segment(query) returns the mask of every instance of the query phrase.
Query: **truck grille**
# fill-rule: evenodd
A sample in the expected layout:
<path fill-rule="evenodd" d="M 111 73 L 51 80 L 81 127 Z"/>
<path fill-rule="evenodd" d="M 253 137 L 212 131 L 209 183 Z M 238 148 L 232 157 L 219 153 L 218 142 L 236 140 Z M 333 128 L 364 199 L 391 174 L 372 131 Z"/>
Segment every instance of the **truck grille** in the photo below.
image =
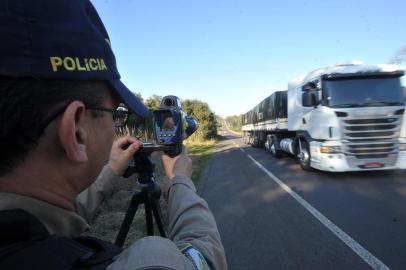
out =
<path fill-rule="evenodd" d="M 346 123 L 352 125 L 356 125 L 375 124 L 384 124 L 393 123 L 399 120 L 397 117 L 392 117 L 390 118 L 372 119 L 363 119 L 349 120 L 345 120 Z"/>
<path fill-rule="evenodd" d="M 396 154 L 398 150 L 397 138 L 399 137 L 401 122 L 401 116 L 394 116 L 382 118 L 382 116 L 374 118 L 370 117 L 371 118 L 361 119 L 342 119 L 343 129 L 343 137 L 347 142 L 344 148 L 344 152 L 345 154 L 354 156 L 359 159 L 387 158 L 389 154 Z"/>

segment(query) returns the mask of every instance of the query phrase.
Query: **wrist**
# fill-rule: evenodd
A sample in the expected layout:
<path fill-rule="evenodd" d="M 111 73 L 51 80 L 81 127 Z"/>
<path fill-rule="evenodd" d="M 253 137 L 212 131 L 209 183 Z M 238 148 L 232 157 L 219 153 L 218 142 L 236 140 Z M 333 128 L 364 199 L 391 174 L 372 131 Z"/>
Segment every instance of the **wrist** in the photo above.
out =
<path fill-rule="evenodd" d="M 112 172 L 118 176 L 122 176 L 125 171 L 125 168 L 121 167 L 122 166 L 118 166 L 110 162 L 109 161 L 108 165 L 112 171 Z"/>
<path fill-rule="evenodd" d="M 184 175 L 175 175 L 171 180 L 166 182 L 164 186 L 164 197 L 168 202 L 169 194 L 170 194 L 172 189 L 175 188 L 180 185 L 182 186 L 186 186 L 195 192 L 196 192 L 196 188 L 194 184 L 188 176 Z"/>

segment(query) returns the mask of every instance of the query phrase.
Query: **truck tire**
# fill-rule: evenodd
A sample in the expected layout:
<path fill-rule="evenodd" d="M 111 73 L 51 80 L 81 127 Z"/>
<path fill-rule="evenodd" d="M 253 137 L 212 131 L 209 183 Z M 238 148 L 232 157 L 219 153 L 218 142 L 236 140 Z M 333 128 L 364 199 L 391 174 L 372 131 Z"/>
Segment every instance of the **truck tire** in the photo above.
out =
<path fill-rule="evenodd" d="M 244 142 L 245 144 L 249 144 L 249 137 L 245 132 L 244 134 Z"/>
<path fill-rule="evenodd" d="M 302 139 L 299 139 L 298 144 L 297 158 L 302 169 L 306 171 L 311 171 L 313 170 L 311 166 L 310 167 L 311 158 L 310 153 L 310 149 L 309 145 L 307 141 Z"/>
<path fill-rule="evenodd" d="M 280 148 L 276 146 L 277 141 L 274 138 L 270 141 L 269 146 L 269 151 L 270 153 L 273 157 L 278 159 L 282 157 L 283 155 L 283 151 L 277 148 Z"/>

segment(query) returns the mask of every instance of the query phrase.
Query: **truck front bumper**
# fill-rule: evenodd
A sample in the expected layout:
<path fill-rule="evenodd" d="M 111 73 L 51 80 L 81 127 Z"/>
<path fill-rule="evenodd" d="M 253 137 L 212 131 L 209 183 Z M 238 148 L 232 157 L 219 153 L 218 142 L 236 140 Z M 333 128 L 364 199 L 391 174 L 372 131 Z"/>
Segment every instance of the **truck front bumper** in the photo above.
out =
<path fill-rule="evenodd" d="M 320 152 L 321 143 L 317 142 L 311 142 L 311 166 L 316 169 L 324 171 L 338 172 L 355 171 L 362 171 L 385 170 L 402 169 L 406 169 L 406 151 L 400 151 L 395 154 L 388 155 L 386 158 L 362 159 L 359 159 L 354 156 L 349 156 L 342 153 L 332 154 L 326 154 Z"/>

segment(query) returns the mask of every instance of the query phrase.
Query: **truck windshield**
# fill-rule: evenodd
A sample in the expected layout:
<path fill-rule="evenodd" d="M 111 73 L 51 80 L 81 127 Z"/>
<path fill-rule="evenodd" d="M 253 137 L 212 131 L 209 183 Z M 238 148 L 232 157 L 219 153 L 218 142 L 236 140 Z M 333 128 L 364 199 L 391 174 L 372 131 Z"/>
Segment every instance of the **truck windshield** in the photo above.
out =
<path fill-rule="evenodd" d="M 368 107 L 404 105 L 404 98 L 400 78 L 398 77 L 391 77 L 389 78 L 358 78 L 350 79 L 328 80 L 323 80 L 323 100 L 324 104 L 330 107 Z"/>

